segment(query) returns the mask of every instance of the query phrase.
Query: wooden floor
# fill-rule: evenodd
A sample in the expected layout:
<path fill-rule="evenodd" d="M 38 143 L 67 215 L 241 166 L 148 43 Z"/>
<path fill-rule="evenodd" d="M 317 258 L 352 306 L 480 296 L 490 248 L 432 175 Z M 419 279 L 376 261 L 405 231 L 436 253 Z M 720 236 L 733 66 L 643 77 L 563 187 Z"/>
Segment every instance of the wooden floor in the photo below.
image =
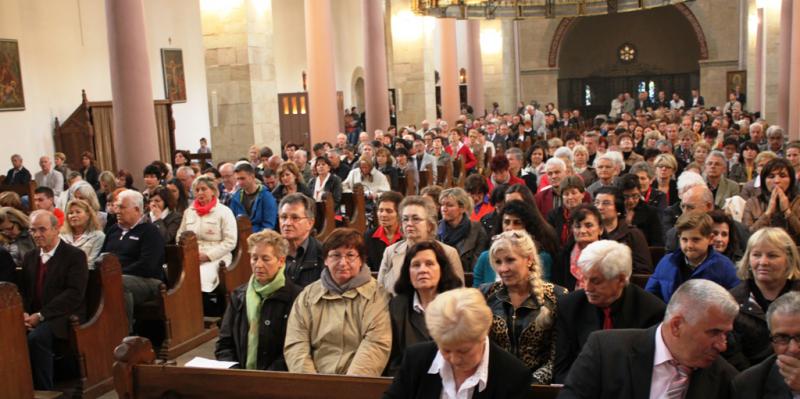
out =
<path fill-rule="evenodd" d="M 176 358 L 176 361 L 179 366 L 182 366 L 190 360 L 197 356 L 213 359 L 215 358 L 214 353 L 217 337 L 200 346 Z M 117 399 L 118 397 L 115 391 L 111 391 L 99 397 L 102 399 Z"/>

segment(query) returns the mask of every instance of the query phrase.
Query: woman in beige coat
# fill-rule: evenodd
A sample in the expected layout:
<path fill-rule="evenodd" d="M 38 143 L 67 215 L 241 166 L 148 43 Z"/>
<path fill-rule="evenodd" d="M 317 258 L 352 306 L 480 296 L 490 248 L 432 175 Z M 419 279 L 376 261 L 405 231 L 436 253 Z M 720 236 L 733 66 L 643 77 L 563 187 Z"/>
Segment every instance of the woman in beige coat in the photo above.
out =
<path fill-rule="evenodd" d="M 780 227 L 787 231 L 796 243 L 800 243 L 800 198 L 797 194 L 795 172 L 789 161 L 782 158 L 775 158 L 767 163 L 761 171 L 760 178 L 763 183 L 761 193 L 748 199 L 745 208 L 742 221 L 749 229 L 752 234 L 763 227 Z"/>
<path fill-rule="evenodd" d="M 388 295 L 371 276 L 370 270 L 366 263 L 366 248 L 362 234 L 353 229 L 341 228 L 333 231 L 323 244 L 323 253 L 325 265 L 319 280 L 307 286 L 296 299 L 289 317 L 285 340 L 284 353 L 289 372 L 301 373 L 341 374 L 367 376 L 380 376 L 388 362 L 392 338 L 390 318 L 388 310 Z"/>
<path fill-rule="evenodd" d="M 177 238 L 185 231 L 191 231 L 196 234 L 200 253 L 200 261 L 201 287 L 202 291 L 208 293 L 213 291 L 219 283 L 218 274 L 219 262 L 224 260 L 225 264 L 231 264 L 232 256 L 231 252 L 235 249 L 237 242 L 237 228 L 235 216 L 228 207 L 217 201 L 218 189 L 212 178 L 205 176 L 200 176 L 192 183 L 192 190 L 196 196 L 192 205 L 184 211 L 182 221 L 177 233 Z"/>

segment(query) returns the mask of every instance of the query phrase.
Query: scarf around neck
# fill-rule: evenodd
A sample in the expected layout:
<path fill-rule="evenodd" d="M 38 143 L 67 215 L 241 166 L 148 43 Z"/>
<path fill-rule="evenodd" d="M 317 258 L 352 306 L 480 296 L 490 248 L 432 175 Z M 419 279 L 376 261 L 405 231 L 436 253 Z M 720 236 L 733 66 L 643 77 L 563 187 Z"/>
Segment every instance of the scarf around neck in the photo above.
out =
<path fill-rule="evenodd" d="M 216 197 L 212 197 L 212 200 L 205 205 L 200 205 L 198 201 L 193 201 L 192 206 L 200 217 L 204 216 L 210 213 L 213 208 L 217 203 Z"/>
<path fill-rule="evenodd" d="M 246 313 L 249 325 L 247 348 L 246 369 L 257 369 L 257 365 L 259 341 L 259 331 L 261 314 L 261 310 L 265 301 L 277 291 L 285 286 L 285 278 L 284 269 L 282 266 L 277 272 L 273 280 L 263 285 L 256 280 L 254 275 L 252 275 L 248 284 L 246 292 Z"/>
<path fill-rule="evenodd" d="M 320 280 L 323 287 L 328 291 L 337 295 L 341 295 L 350 290 L 355 289 L 367 283 L 371 280 L 371 272 L 368 266 L 365 263 L 360 269 L 359 273 L 342 285 L 338 285 L 334 280 L 328 268 L 326 267 L 322 269 Z"/>
<path fill-rule="evenodd" d="M 469 217 L 465 214 L 462 218 L 461 222 L 456 226 L 452 227 L 444 220 L 440 221 L 438 232 L 439 240 L 448 245 L 454 246 L 466 237 L 470 230 L 470 222 Z"/>

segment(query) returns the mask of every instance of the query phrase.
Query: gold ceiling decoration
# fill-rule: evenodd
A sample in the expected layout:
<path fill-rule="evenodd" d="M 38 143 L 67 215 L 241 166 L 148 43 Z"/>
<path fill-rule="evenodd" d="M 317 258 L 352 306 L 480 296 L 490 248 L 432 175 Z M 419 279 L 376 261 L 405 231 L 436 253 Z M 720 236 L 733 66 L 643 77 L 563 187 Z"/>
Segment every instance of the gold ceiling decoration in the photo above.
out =
<path fill-rule="evenodd" d="M 598 15 L 640 10 L 670 5 L 693 0 L 412 0 L 412 9 L 416 14 L 444 18 L 454 18 L 463 19 L 474 18 L 479 19 L 512 18 L 518 19 L 536 17 L 554 18 Z"/>

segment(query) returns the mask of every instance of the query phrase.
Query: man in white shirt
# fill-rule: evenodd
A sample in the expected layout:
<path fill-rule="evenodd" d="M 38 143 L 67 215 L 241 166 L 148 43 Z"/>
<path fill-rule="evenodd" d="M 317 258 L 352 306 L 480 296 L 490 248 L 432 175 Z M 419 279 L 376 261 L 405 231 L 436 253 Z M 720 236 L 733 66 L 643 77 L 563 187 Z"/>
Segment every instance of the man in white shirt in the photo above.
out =
<path fill-rule="evenodd" d="M 727 349 L 727 335 L 732 329 L 739 307 L 733 297 L 722 287 L 711 281 L 702 279 L 692 279 L 682 284 L 670 299 L 663 322 L 648 329 L 610 330 L 597 331 L 591 334 L 576 362 L 572 365 L 559 398 L 688 398 L 728 398 L 730 393 L 730 381 L 738 372 L 719 355 Z"/>
<path fill-rule="evenodd" d="M 51 188 L 53 191 L 55 196 L 59 196 L 63 190 L 64 184 L 64 177 L 60 172 L 53 169 L 51 159 L 47 156 L 41 156 L 39 162 L 41 170 L 35 174 L 34 180 L 39 187 L 43 186 Z"/>

